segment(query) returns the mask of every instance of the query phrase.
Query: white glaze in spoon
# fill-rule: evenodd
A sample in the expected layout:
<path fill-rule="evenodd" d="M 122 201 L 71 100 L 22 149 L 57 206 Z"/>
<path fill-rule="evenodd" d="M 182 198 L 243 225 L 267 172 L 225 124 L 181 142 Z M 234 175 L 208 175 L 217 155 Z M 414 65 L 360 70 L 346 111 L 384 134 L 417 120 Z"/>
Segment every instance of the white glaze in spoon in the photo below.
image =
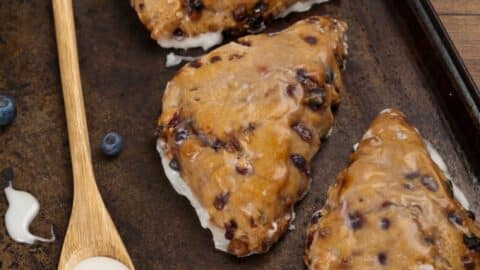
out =
<path fill-rule="evenodd" d="M 4 189 L 4 190 L 9 206 L 5 215 L 5 223 L 7 232 L 12 239 L 20 243 L 32 244 L 36 241 L 47 242 L 52 242 L 56 239 L 52 228 L 52 237 L 48 239 L 36 236 L 30 233 L 29 228 L 30 224 L 38 213 L 40 208 L 40 205 L 37 199 L 29 193 L 24 191 L 15 190 L 10 181 L 9 186 Z"/>
<path fill-rule="evenodd" d="M 86 259 L 77 264 L 73 269 L 74 270 L 129 270 L 129 268 L 124 265 L 120 262 L 114 259 L 106 257 L 92 257 L 87 259 Z"/>

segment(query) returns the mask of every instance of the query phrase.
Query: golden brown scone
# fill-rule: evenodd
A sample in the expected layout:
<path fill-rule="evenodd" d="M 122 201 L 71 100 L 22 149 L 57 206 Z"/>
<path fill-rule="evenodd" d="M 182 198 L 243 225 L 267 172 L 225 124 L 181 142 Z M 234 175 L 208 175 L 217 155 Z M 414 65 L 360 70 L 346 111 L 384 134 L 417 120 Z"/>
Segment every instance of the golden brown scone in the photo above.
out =
<path fill-rule="evenodd" d="M 309 163 L 319 148 L 321 139 L 329 133 L 334 119 L 331 108 L 339 103 L 342 90 L 341 71 L 346 53 L 344 34 L 347 27 L 345 23 L 332 18 L 312 17 L 297 23 L 280 33 L 247 36 L 212 51 L 199 59 L 184 66 L 168 84 L 163 99 L 163 111 L 159 120 L 160 133 L 158 147 L 162 154 L 166 174 L 177 191 L 188 198 L 196 209 L 203 226 L 212 230 L 217 248 L 238 256 L 266 252 L 287 229 L 293 218 L 293 206 L 308 189 L 310 181 Z"/>
<path fill-rule="evenodd" d="M 351 158 L 351 165 L 339 175 L 336 184 L 329 190 L 326 205 L 313 216 L 307 234 L 305 261 L 310 270 L 361 269 L 407 269 L 411 270 L 480 269 L 480 232 L 473 220 L 474 216 L 463 208 L 454 198 L 452 184 L 438 167 L 443 167 L 442 162 L 438 165 L 432 160 L 439 160 L 438 156 L 411 125 L 407 123 L 403 114 L 397 110 L 389 109 L 382 112 L 371 125 Z"/>
<path fill-rule="evenodd" d="M 304 11 L 308 9 L 314 4 L 325 2 L 328 0 L 243 0 L 239 1 L 215 0 L 131 0 L 131 4 L 135 9 L 141 21 L 151 31 L 151 37 L 163 47 L 188 48 L 195 47 L 202 47 L 206 49 L 221 42 L 224 30 L 232 35 L 239 35 L 245 32 L 257 32 L 264 29 L 264 22 L 293 11 Z"/>

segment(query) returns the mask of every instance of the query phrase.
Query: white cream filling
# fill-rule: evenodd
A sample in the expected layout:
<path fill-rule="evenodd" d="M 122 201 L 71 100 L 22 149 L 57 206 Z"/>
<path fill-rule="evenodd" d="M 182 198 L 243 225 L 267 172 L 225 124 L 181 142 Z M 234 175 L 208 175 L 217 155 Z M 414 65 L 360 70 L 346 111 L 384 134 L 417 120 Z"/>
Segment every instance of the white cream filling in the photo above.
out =
<path fill-rule="evenodd" d="M 190 37 L 179 38 L 167 39 L 158 39 L 157 42 L 161 47 L 166 48 L 171 48 L 186 49 L 198 47 L 202 47 L 205 51 L 214 46 L 222 42 L 223 36 L 221 32 L 209 32 L 207 33 L 203 33 L 196 36 Z"/>
<path fill-rule="evenodd" d="M 225 238 L 225 229 L 216 226 L 210 222 L 210 216 L 207 210 L 203 207 L 187 184 L 182 178 L 180 174 L 176 171 L 170 168 L 169 164 L 170 160 L 166 157 L 163 150 L 165 144 L 160 138 L 157 142 L 157 150 L 160 155 L 165 173 L 169 181 L 177 193 L 186 197 L 190 202 L 193 208 L 194 208 L 199 219 L 202 227 L 210 230 L 212 234 L 215 247 L 216 248 L 222 251 L 227 252 L 230 241 Z"/>
<path fill-rule="evenodd" d="M 188 61 L 186 62 L 192 61 L 196 59 L 195 57 L 187 56 L 181 56 L 172 52 L 167 55 L 165 66 L 168 67 L 172 67 L 178 65 L 183 61 Z"/>
<path fill-rule="evenodd" d="M 329 0 L 309 0 L 305 1 L 300 1 L 295 3 L 279 14 L 276 18 L 283 18 L 287 16 L 292 13 L 300 12 L 304 12 L 309 10 L 316 4 L 327 2 Z"/>

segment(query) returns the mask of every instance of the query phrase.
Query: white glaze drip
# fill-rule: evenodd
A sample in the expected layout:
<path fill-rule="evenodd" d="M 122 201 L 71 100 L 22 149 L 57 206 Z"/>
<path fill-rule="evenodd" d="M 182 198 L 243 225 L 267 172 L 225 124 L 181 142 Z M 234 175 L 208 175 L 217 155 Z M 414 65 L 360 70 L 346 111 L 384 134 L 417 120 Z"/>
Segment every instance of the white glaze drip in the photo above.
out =
<path fill-rule="evenodd" d="M 288 229 L 290 231 L 292 231 L 296 229 L 296 227 L 294 223 L 296 218 L 296 213 L 293 206 L 292 205 L 291 211 L 289 224 Z"/>
<path fill-rule="evenodd" d="M 195 57 L 187 56 L 181 56 L 174 53 L 169 53 L 167 56 L 165 66 L 168 67 L 172 67 L 178 65 L 183 61 L 192 61 L 196 59 Z"/>
<path fill-rule="evenodd" d="M 216 248 L 222 251 L 227 252 L 230 241 L 225 238 L 225 229 L 216 226 L 210 222 L 210 216 L 208 212 L 201 204 L 193 193 L 189 186 L 186 183 L 178 172 L 170 168 L 168 159 L 165 155 L 163 151 L 165 144 L 160 138 L 157 142 L 157 150 L 160 155 L 165 174 L 173 187 L 177 193 L 186 197 L 190 202 L 193 208 L 194 208 L 199 219 L 202 227 L 211 231 L 213 238 L 214 243 Z"/>
<path fill-rule="evenodd" d="M 308 0 L 306 1 L 300 1 L 295 3 L 289 7 L 277 16 L 276 18 L 283 18 L 287 16 L 292 13 L 303 12 L 305 12 L 309 10 L 316 4 L 327 2 L 329 0 Z"/>
<path fill-rule="evenodd" d="M 5 223 L 7 232 L 12 239 L 20 243 L 32 244 L 36 241 L 47 242 L 51 242 L 55 241 L 55 237 L 52 226 L 52 235 L 50 239 L 48 239 L 36 236 L 30 233 L 29 226 L 38 213 L 40 208 L 40 205 L 37 199 L 29 193 L 24 191 L 15 190 L 10 182 L 8 187 L 4 189 L 4 190 L 9 206 L 5 215 Z"/>
<path fill-rule="evenodd" d="M 438 152 L 429 141 L 425 140 L 424 141 L 427 147 L 427 149 L 431 158 L 437 166 L 443 173 L 447 179 L 448 179 L 452 182 L 453 190 L 453 194 L 457 201 L 461 204 L 464 209 L 469 210 L 470 208 L 470 204 L 467 198 L 462 190 L 453 182 L 453 178 L 451 176 L 449 172 L 446 164 L 443 159 Z"/>
<path fill-rule="evenodd" d="M 193 37 L 187 37 L 179 39 L 158 39 L 157 42 L 161 47 L 168 48 L 172 48 L 187 49 L 197 47 L 202 47 L 204 51 L 222 42 L 223 36 L 221 32 L 209 32 L 207 33 L 203 33 Z"/>
<path fill-rule="evenodd" d="M 353 151 L 357 151 L 359 144 L 358 142 L 354 144 L 353 147 Z"/>
<path fill-rule="evenodd" d="M 326 139 L 330 137 L 332 135 L 333 131 L 333 126 L 332 126 L 324 137 Z"/>
<path fill-rule="evenodd" d="M 120 262 L 114 259 L 106 257 L 92 257 L 82 261 L 73 267 L 73 270 L 129 270 L 129 268 Z"/>

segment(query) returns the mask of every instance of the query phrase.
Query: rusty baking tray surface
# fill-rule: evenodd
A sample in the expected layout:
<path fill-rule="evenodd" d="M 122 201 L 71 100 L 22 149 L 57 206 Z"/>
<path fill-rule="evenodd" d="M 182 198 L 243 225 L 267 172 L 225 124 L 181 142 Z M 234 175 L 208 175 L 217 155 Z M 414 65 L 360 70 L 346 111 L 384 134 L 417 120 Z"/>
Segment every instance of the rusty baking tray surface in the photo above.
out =
<path fill-rule="evenodd" d="M 97 180 L 105 201 L 138 269 L 304 269 L 302 260 L 305 225 L 311 214 L 323 204 L 328 186 L 334 182 L 337 174 L 346 164 L 352 148 L 377 113 L 387 107 L 398 107 L 406 113 L 413 124 L 436 146 L 447 162 L 455 181 L 466 193 L 478 215 L 480 199 L 475 179 L 480 167 L 480 129 L 478 92 L 427 1 L 362 0 L 350 1 L 344 0 L 318 6 L 307 14 L 296 14 L 273 24 L 268 31 L 281 29 L 310 14 L 330 14 L 345 19 L 349 24 L 350 57 L 344 77 L 347 92 L 337 113 L 333 135 L 323 146 L 313 163 L 313 184 L 310 194 L 297 207 L 296 230 L 289 233 L 266 255 L 237 259 L 214 250 L 209 232 L 200 228 L 196 215 L 186 199 L 176 194 L 164 176 L 155 148 L 154 130 L 155 120 L 161 109 L 162 93 L 166 83 L 178 68 L 165 69 L 164 64 L 167 51 L 158 47 L 138 20 L 128 1 L 104 0 L 83 0 L 74 2 L 76 18 L 81 69 Z M 48 235 L 51 224 L 55 224 L 58 241 L 53 244 L 19 245 L 6 236 L 4 225 L 0 222 L 0 269 L 56 269 L 72 200 L 72 180 L 57 60 L 51 5 L 48 0 L 0 1 L 0 93 L 15 96 L 19 113 L 13 125 L 0 131 L 0 169 L 4 186 L 14 170 L 14 186 L 37 195 L 42 205 L 41 212 L 31 227 L 36 234 Z M 98 148 L 101 135 L 110 130 L 121 132 L 126 139 L 126 149 L 117 159 L 111 160 L 103 157 Z M 4 213 L 7 206 L 5 198 L 0 195 L 0 213 Z"/>

